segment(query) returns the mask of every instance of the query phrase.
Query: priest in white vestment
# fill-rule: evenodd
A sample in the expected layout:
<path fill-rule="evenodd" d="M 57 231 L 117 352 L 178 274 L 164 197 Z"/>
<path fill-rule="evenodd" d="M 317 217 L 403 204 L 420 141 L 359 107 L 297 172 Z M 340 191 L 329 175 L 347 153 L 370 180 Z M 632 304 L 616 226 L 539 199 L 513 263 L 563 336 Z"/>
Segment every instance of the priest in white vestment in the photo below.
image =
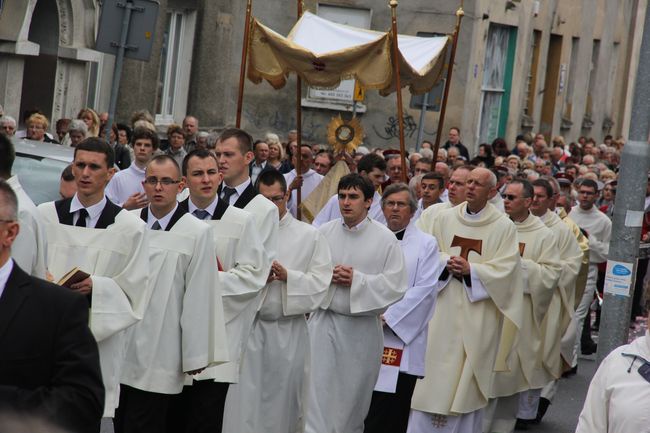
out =
<path fill-rule="evenodd" d="M 286 182 L 291 193 L 288 204 L 288 208 L 291 214 L 295 217 L 297 216 L 297 189 L 300 184 L 301 198 L 303 202 L 321 182 L 324 176 L 318 173 L 311 168 L 313 161 L 313 153 L 309 145 L 303 144 L 300 149 L 302 166 L 299 177 L 295 168 L 284 175 Z M 298 161 L 295 154 L 292 158 L 293 166 L 298 168 Z"/>
<path fill-rule="evenodd" d="M 433 223 L 432 231 L 441 249 L 441 259 L 447 266 L 442 275 L 435 314 L 430 322 L 426 361 L 425 378 L 417 382 L 412 401 L 408 432 L 418 433 L 437 432 L 481 432 L 483 410 L 488 402 L 493 371 L 507 368 L 504 362 L 512 347 L 512 340 L 500 341 L 501 320 L 509 320 L 518 330 L 522 325 L 523 301 L 520 258 L 515 225 L 502 213 L 488 203 L 488 197 L 496 192 L 496 176 L 489 170 L 477 167 L 467 176 L 467 201 L 459 206 L 440 212 Z"/>
<path fill-rule="evenodd" d="M 364 420 L 370 405 L 373 389 L 378 376 L 383 348 L 383 333 L 379 315 L 389 306 L 401 299 L 407 287 L 407 277 L 404 265 L 404 256 L 395 236 L 390 230 L 367 216 L 374 190 L 373 186 L 367 178 L 357 174 L 349 174 L 340 179 L 338 196 L 343 218 L 326 223 L 319 229 L 329 243 L 335 270 L 327 295 L 319 310 L 312 314 L 309 321 L 311 355 L 309 393 L 306 405 L 306 433 L 337 432 L 361 433 L 364 428 Z"/>
<path fill-rule="evenodd" d="M 169 424 L 169 430 L 181 432 L 221 432 L 224 408 L 229 385 L 238 381 L 240 365 L 249 333 L 260 302 L 261 290 L 265 284 L 271 264 L 262 242 L 255 215 L 231 205 L 216 195 L 224 176 L 219 171 L 215 155 L 207 150 L 197 149 L 189 153 L 185 159 L 183 168 L 184 180 L 189 192 L 189 197 L 178 205 L 210 226 L 215 248 L 211 257 L 218 263 L 222 305 L 225 322 L 230 362 L 208 368 L 188 381 L 181 395 L 173 401 Z M 268 226 L 265 231 L 271 249 L 273 244 L 273 228 L 278 222 L 263 222 Z M 219 341 L 215 339 L 214 344 L 218 345 Z M 217 304 L 215 311 L 220 312 Z"/>
<path fill-rule="evenodd" d="M 402 433 L 406 432 L 410 410 L 411 398 L 417 378 L 422 377 L 425 371 L 424 367 L 429 321 L 434 311 L 437 294 L 439 277 L 444 268 L 439 256 L 438 247 L 435 238 L 418 230 L 412 220 L 416 207 L 415 196 L 405 184 L 395 183 L 387 187 L 382 198 L 382 204 L 388 227 L 400 242 L 408 274 L 408 289 L 403 299 L 389 307 L 383 315 L 384 353 L 378 381 L 375 387 L 369 412 L 365 421 L 365 433 L 382 432 Z M 398 348 L 391 344 L 391 340 L 397 343 Z M 438 180 L 432 180 L 437 185 Z"/>
<path fill-rule="evenodd" d="M 332 276 L 332 265 L 329 246 L 322 234 L 312 226 L 297 220 L 288 212 L 287 203 L 289 196 L 285 179 L 279 172 L 274 170 L 261 173 L 256 184 L 260 194 L 278 207 L 280 222 L 278 255 L 272 266 L 263 295 L 263 302 L 255 320 L 245 353 L 238 383 L 229 388 L 224 419 L 223 431 L 232 433 L 281 432 L 302 432 L 304 428 L 304 403 L 307 386 L 306 375 L 309 365 L 309 339 L 305 315 L 317 309 L 327 294 Z"/>
<path fill-rule="evenodd" d="M 386 223 L 381 206 L 381 196 L 378 191 L 384 179 L 387 165 L 383 157 L 375 154 L 369 154 L 362 157 L 357 166 L 358 173 L 371 181 L 375 189 L 370 207 L 368 211 L 368 217 L 383 224 Z M 342 218 L 338 195 L 332 196 L 314 219 L 312 223 L 315 227 L 319 227 L 330 221 Z"/>
<path fill-rule="evenodd" d="M 142 183 L 144 179 L 146 165 L 152 157 L 159 146 L 159 140 L 156 133 L 144 128 L 136 128 L 131 139 L 133 144 L 134 160 L 128 168 L 120 171 L 115 174 L 107 186 L 105 192 L 107 197 L 114 203 L 124 208 L 129 210 L 142 208 L 147 205 L 147 200 Z"/>
<path fill-rule="evenodd" d="M 541 220 L 529 211 L 534 195 L 534 189 L 531 183 L 526 180 L 515 180 L 507 184 L 503 195 L 505 212 L 516 225 L 519 250 L 522 260 L 522 274 L 524 307 L 522 318 L 522 327 L 517 332 L 509 321 L 504 322 L 501 335 L 516 334 L 514 348 L 508 360 L 508 371 L 495 372 L 491 388 L 491 399 L 483 424 L 483 432 L 508 433 L 514 431 L 516 422 L 520 397 L 524 394 L 528 396 L 531 392 L 539 395 L 543 387 L 554 378 L 544 367 L 543 358 L 543 331 L 542 326 L 562 269 L 555 240 L 552 233 Z"/>
<path fill-rule="evenodd" d="M 466 184 L 467 178 L 470 172 L 469 168 L 465 166 L 458 166 L 452 173 L 447 186 L 448 196 L 448 200 L 441 203 L 433 204 L 423 211 L 416 223 L 416 226 L 425 233 L 432 233 L 432 227 L 438 213 L 443 210 L 448 209 L 463 203 L 466 199 Z"/>
<path fill-rule="evenodd" d="M 615 349 L 602 361 L 591 382 L 582 411 L 579 418 L 576 433 L 645 433 L 650 432 L 650 422 L 648 418 L 650 411 L 650 330 L 645 335 L 628 344 Z"/>
<path fill-rule="evenodd" d="M 91 276 L 72 285 L 72 289 L 88 296 L 90 305 L 90 328 L 98 343 L 102 373 L 106 394 L 104 417 L 112 417 L 119 398 L 119 383 L 124 357 L 126 330 L 144 317 L 152 289 L 147 283 L 149 274 L 148 243 L 145 223 L 134 215 L 110 202 L 104 195 L 104 189 L 113 174 L 114 157 L 112 148 L 100 138 L 91 137 L 81 142 L 75 149 L 73 169 L 77 190 L 74 198 L 41 204 L 38 208 L 46 233 L 48 254 L 47 261 L 48 270 L 57 282 L 75 266 Z"/>

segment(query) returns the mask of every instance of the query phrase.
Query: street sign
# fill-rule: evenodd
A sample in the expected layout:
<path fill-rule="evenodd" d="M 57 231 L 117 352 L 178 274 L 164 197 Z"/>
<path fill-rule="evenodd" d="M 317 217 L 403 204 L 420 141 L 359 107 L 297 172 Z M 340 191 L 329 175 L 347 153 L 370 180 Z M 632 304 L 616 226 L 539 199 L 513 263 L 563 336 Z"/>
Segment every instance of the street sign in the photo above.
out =
<path fill-rule="evenodd" d="M 104 0 L 102 7 L 98 33 L 95 50 L 109 54 L 117 55 L 121 39 L 124 18 L 128 8 L 131 9 L 129 29 L 125 46 L 124 57 L 137 60 L 148 61 L 151 53 L 159 7 L 158 1 L 152 0 Z"/>
<path fill-rule="evenodd" d="M 443 79 L 427 93 L 422 95 L 412 95 L 410 102 L 410 109 L 416 109 L 421 110 L 423 107 L 424 99 L 426 96 L 426 110 L 436 112 L 440 111 L 442 98 L 445 84 L 446 80 Z"/>

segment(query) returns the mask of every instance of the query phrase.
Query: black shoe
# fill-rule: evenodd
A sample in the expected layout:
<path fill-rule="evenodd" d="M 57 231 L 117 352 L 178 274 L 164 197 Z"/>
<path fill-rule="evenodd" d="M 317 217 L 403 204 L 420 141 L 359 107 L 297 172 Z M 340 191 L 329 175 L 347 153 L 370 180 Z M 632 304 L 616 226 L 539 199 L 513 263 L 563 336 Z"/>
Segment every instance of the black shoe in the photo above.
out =
<path fill-rule="evenodd" d="M 590 342 L 585 343 L 587 344 L 581 344 L 581 353 L 584 355 L 590 355 L 597 352 L 597 344 L 592 341 Z"/>
<path fill-rule="evenodd" d="M 547 411 L 547 410 L 551 403 L 547 398 L 541 397 L 539 401 L 538 408 L 537 417 L 535 418 L 534 423 L 539 424 Z"/>
<path fill-rule="evenodd" d="M 563 378 L 567 378 L 577 374 L 578 365 L 577 367 L 577 365 L 575 366 L 569 370 L 565 371 L 562 375 Z"/>
<path fill-rule="evenodd" d="M 535 420 L 529 420 L 521 419 L 517 418 L 515 428 L 515 430 L 528 430 L 530 425 Z"/>

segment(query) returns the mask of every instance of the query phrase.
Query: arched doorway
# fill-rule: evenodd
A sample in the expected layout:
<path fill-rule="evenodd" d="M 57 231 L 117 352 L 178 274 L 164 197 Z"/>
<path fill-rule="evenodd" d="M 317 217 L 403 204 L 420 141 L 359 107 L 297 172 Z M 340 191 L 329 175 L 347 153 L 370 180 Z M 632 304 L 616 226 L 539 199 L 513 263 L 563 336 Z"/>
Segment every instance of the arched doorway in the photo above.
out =
<path fill-rule="evenodd" d="M 25 56 L 24 66 L 20 115 L 23 123 L 23 113 L 27 110 L 38 109 L 52 121 L 52 116 L 59 44 L 59 15 L 56 1 L 50 0 L 36 2 L 32 16 L 29 31 L 28 40 L 40 45 L 39 56 Z"/>

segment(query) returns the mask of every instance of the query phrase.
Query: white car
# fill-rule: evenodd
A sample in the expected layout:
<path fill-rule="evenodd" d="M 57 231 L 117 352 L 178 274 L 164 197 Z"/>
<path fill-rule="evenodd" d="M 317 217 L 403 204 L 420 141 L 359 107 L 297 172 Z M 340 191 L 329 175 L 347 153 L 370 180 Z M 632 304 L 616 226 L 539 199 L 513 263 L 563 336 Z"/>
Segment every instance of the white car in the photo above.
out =
<path fill-rule="evenodd" d="M 13 174 L 17 175 L 22 186 L 36 205 L 46 202 L 60 199 L 59 190 L 59 185 L 61 174 L 66 167 L 73 161 L 74 148 L 63 146 L 56 144 L 25 139 L 14 138 L 12 139 L 16 153 L 16 159 L 13 166 Z"/>

